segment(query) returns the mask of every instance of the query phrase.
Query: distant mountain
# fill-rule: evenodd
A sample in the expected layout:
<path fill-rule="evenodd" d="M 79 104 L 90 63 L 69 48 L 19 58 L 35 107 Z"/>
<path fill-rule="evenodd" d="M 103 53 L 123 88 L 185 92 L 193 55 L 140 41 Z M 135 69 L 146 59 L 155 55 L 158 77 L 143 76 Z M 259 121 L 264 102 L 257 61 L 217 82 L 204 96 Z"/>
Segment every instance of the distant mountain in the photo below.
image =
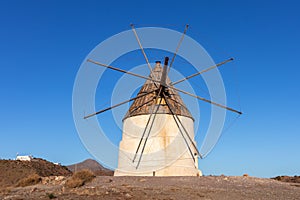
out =
<path fill-rule="evenodd" d="M 67 166 L 67 168 L 73 172 L 79 171 L 85 169 L 91 170 L 93 172 L 97 175 L 100 176 L 111 176 L 113 175 L 113 171 L 108 169 L 104 167 L 96 161 L 92 159 L 87 159 L 82 162 Z"/>

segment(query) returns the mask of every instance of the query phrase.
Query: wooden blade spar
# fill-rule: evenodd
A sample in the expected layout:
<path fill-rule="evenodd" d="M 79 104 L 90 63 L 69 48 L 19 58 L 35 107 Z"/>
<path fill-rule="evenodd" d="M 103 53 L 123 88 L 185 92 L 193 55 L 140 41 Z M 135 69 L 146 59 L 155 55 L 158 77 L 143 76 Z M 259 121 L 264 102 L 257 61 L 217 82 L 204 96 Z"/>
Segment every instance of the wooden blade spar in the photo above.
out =
<path fill-rule="evenodd" d="M 187 30 L 189 26 L 190 25 L 186 24 L 184 31 L 180 39 L 174 54 L 173 56 L 169 67 L 168 72 L 168 74 L 174 62 L 175 58 L 176 57 L 180 47 L 185 35 L 186 35 Z"/>
<path fill-rule="evenodd" d="M 146 62 L 151 74 L 153 74 L 152 68 L 150 64 L 147 56 L 142 45 L 137 33 L 135 28 L 134 25 L 135 24 L 130 24 L 131 27 L 136 39 L 141 50 Z"/>
<path fill-rule="evenodd" d="M 153 72 L 152 68 L 150 64 L 147 56 L 142 45 L 138 35 L 135 28 L 133 24 L 130 25 L 137 41 L 140 48 L 144 57 L 148 67 L 150 71 L 150 74 L 153 75 L 149 77 L 151 77 L 152 80 L 152 77 L 156 80 L 155 74 Z M 156 82 L 153 81 L 153 79 L 152 81 L 156 87 L 156 88 L 160 87 L 156 84 Z"/>
<path fill-rule="evenodd" d="M 162 99 L 160 99 L 159 105 L 153 104 L 151 113 L 147 122 L 147 124 L 145 128 L 139 144 L 134 158 L 133 161 L 133 163 L 136 157 L 141 144 L 146 131 L 150 122 L 151 121 L 151 124 L 146 137 L 143 145 L 139 159 L 136 167 L 137 170 L 139 166 L 143 155 L 143 153 L 145 149 L 146 144 L 150 135 L 150 133 L 152 129 L 156 116 L 157 113 L 159 109 Z M 156 103 L 158 99 L 159 98 L 162 91 L 162 88 L 160 88 L 160 90 L 155 100 Z M 155 106 L 156 106 L 156 110 L 154 111 Z M 153 118 L 152 121 L 151 120 L 151 119 L 153 115 Z"/>
<path fill-rule="evenodd" d="M 170 88 L 182 93 L 186 94 L 193 97 L 203 101 L 214 105 L 228 110 L 236 113 L 240 115 L 243 113 L 234 109 L 223 105 L 218 103 L 216 103 L 212 101 L 196 95 L 190 93 L 180 89 L 170 86 L 167 87 Z"/>
<path fill-rule="evenodd" d="M 165 83 L 164 87 L 173 89 L 180 92 L 196 98 L 198 99 L 214 105 L 228 110 L 239 114 L 240 115 L 243 113 L 234 109 L 220 104 L 196 95 L 194 95 L 183 90 L 173 87 L 173 85 L 186 80 L 193 77 L 217 67 L 217 65 L 216 65 L 197 73 L 189 76 L 179 81 L 177 81 L 170 85 L 166 85 Z M 95 64 L 101 66 L 117 71 L 124 73 L 126 73 L 133 76 L 138 77 L 143 79 L 152 81 L 155 85 L 157 83 L 161 84 L 162 83 L 161 80 L 159 81 L 153 79 L 148 77 L 137 74 L 124 70 L 114 67 L 97 62 L 90 59 L 87 60 L 87 61 Z M 218 66 L 220 66 L 228 62 L 233 60 L 233 58 L 228 59 L 218 64 Z"/>
<path fill-rule="evenodd" d="M 94 61 L 90 59 L 88 59 L 87 62 L 90 62 L 97 65 L 107 68 L 120 72 L 131 75 L 137 77 L 152 81 L 154 81 L 156 80 L 152 80 L 151 78 L 137 74 L 131 72 L 118 68 L 104 64 L 100 63 L 101 62 Z M 159 82 L 159 81 L 155 81 L 157 82 Z"/>
<path fill-rule="evenodd" d="M 194 77 L 204 73 L 211 70 L 221 66 L 229 62 L 234 60 L 235 59 L 232 58 L 228 59 L 215 65 L 201 71 L 186 77 L 182 79 L 175 82 L 171 83 L 171 85 L 175 85 L 182 82 Z"/>
<path fill-rule="evenodd" d="M 171 107 L 167 98 L 165 94 L 163 93 L 166 104 L 168 107 L 172 115 L 177 127 L 178 127 L 178 129 L 184 140 L 185 144 L 186 144 L 192 158 L 195 163 L 194 153 L 193 155 L 193 153 L 188 142 L 185 137 L 180 127 L 178 122 L 175 117 L 175 115 Z"/>
<path fill-rule="evenodd" d="M 150 122 L 152 116 L 155 111 L 154 112 L 155 105 L 154 103 L 151 107 L 151 112 L 147 122 L 144 130 L 138 145 L 135 155 L 132 161 L 133 163 L 135 160 L 138 152 L 143 139 L 146 132 L 146 130 Z M 155 102 L 157 102 L 157 98 L 158 99 L 161 92 L 161 89 L 158 93 L 158 94 L 155 98 Z"/>
<path fill-rule="evenodd" d="M 155 90 L 153 90 L 147 93 L 142 94 L 130 99 L 123 102 L 119 103 L 115 105 L 104 109 L 97 112 L 91 114 L 84 117 L 84 119 L 86 119 L 99 114 L 109 110 L 115 108 L 131 101 L 135 100 L 139 98 L 147 95 L 153 92 Z"/>

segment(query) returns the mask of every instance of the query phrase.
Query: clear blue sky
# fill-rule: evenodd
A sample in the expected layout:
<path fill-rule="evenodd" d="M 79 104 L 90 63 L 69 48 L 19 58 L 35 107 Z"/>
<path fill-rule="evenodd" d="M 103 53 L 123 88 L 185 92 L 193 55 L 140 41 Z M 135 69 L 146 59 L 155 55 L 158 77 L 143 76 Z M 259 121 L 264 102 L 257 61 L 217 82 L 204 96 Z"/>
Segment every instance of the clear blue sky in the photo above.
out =
<path fill-rule="evenodd" d="M 236 58 L 232 65 L 238 68 L 238 77 L 242 108 L 245 114 L 225 133 L 209 156 L 200 162 L 200 167 L 205 174 L 241 175 L 245 173 L 255 176 L 268 177 L 285 174 L 292 175 L 300 174 L 300 130 L 299 126 L 300 100 L 299 86 L 300 60 L 300 23 L 299 2 L 290 0 L 266 1 L 240 1 L 236 0 L 214 1 L 114 1 L 17 1 L 0 1 L 0 85 L 1 104 L 0 127 L 0 158 L 14 158 L 17 152 L 21 154 L 29 154 L 64 164 L 71 164 L 91 157 L 82 144 L 77 134 L 72 117 L 72 90 L 77 71 L 86 55 L 100 42 L 117 33 L 129 29 L 129 23 L 163 25 L 173 24 L 165 27 L 181 31 L 186 23 L 192 25 L 187 34 L 203 45 L 216 62 L 220 61 L 232 56 Z"/>

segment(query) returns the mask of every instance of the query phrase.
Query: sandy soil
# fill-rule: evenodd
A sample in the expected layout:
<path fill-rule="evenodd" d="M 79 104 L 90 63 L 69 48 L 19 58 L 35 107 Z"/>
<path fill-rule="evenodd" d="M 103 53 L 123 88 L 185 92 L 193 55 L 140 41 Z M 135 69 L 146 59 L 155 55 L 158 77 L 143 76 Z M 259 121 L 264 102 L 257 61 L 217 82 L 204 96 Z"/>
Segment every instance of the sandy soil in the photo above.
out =
<path fill-rule="evenodd" d="M 287 183 L 274 180 L 249 177 L 236 177 L 216 176 L 194 177 L 122 177 L 98 176 L 91 182 L 79 188 L 73 189 L 69 189 L 64 186 L 65 179 L 55 182 L 43 181 L 43 184 L 39 184 L 33 186 L 3 189 L 0 193 L 0 199 L 77 199 L 82 199 L 86 200 L 93 199 L 220 199 L 224 200 L 247 199 L 282 199 L 286 200 L 291 199 L 295 200 L 300 198 L 300 183 Z"/>

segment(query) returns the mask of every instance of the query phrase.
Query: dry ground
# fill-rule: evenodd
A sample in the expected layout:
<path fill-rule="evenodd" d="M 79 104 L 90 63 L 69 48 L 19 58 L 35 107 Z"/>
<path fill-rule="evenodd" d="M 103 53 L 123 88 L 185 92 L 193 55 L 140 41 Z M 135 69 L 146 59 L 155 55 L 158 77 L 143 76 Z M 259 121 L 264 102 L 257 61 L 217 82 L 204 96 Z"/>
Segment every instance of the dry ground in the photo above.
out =
<path fill-rule="evenodd" d="M 91 199 L 220 199 L 224 200 L 247 199 L 281 199 L 285 200 L 292 199 L 300 199 L 300 183 L 287 183 L 274 180 L 249 177 L 236 177 L 216 176 L 194 177 L 123 177 L 97 176 L 94 180 L 81 187 L 73 189 L 66 188 L 64 185 L 66 178 L 61 178 L 57 179 L 53 177 L 48 180 L 43 179 L 43 184 L 25 187 L 8 188 L 0 192 L 0 199 L 82 199 L 86 200 Z"/>

